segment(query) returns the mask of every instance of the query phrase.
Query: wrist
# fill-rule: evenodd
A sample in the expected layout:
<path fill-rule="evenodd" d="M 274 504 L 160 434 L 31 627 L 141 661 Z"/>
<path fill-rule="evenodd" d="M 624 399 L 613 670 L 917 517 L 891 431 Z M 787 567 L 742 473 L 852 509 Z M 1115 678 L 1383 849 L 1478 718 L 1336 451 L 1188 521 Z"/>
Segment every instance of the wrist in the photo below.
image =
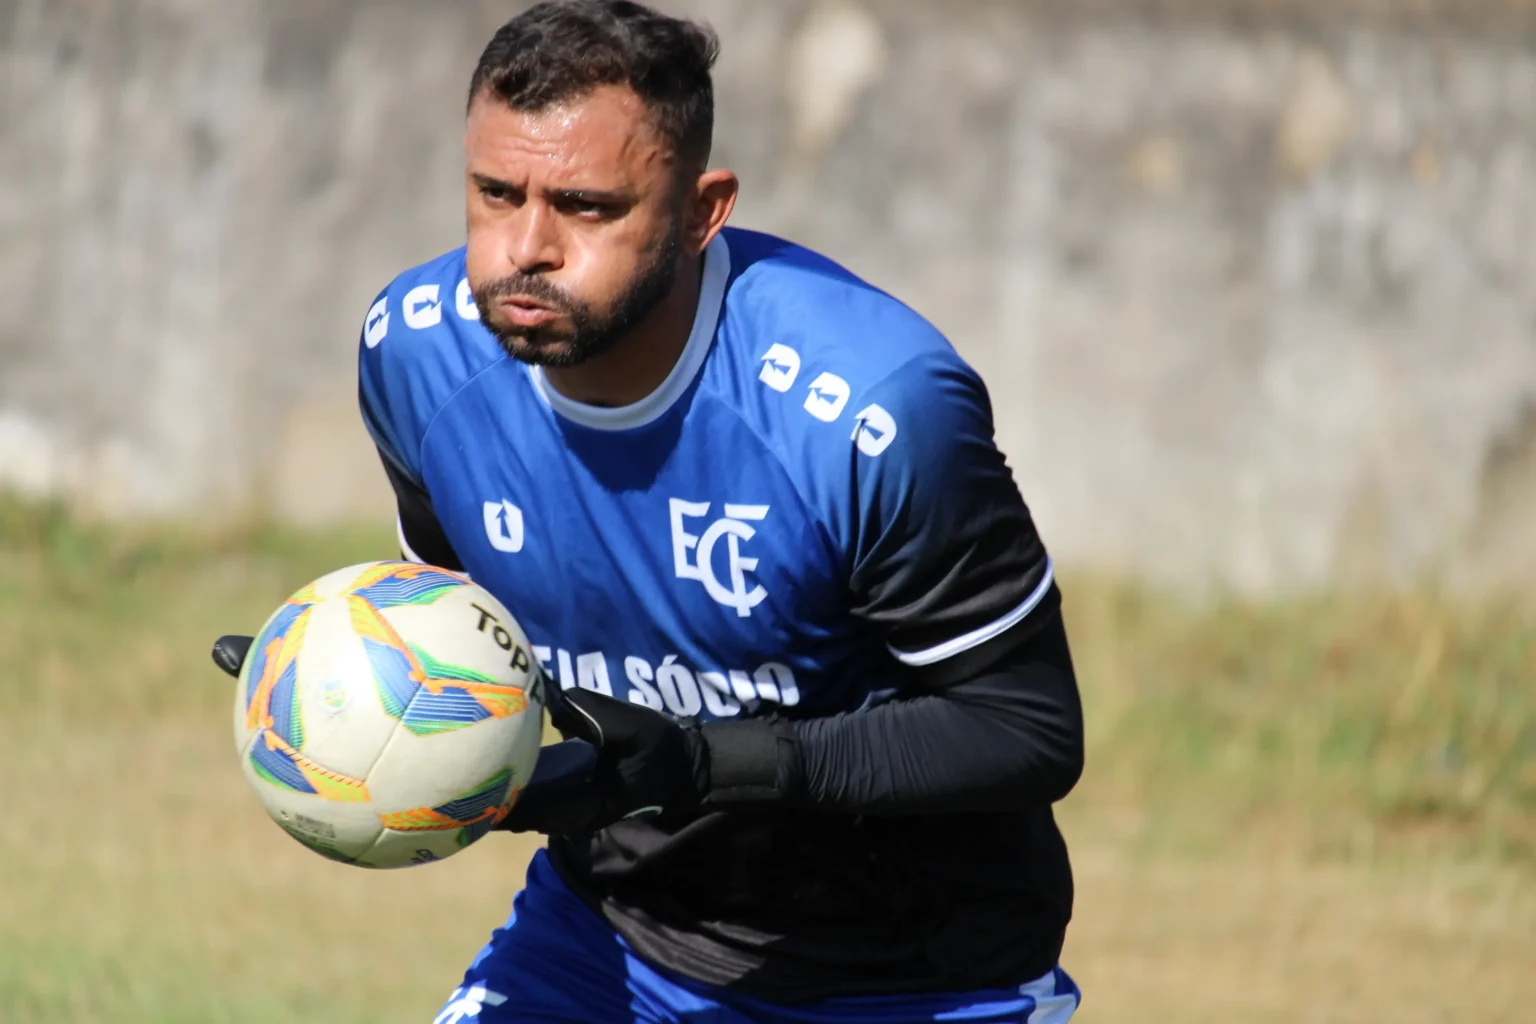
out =
<path fill-rule="evenodd" d="M 798 739 L 792 721 L 772 718 L 709 722 L 699 728 L 700 750 L 696 771 L 704 808 L 711 809 L 740 805 L 784 803 L 797 796 L 800 788 L 800 765 Z"/>

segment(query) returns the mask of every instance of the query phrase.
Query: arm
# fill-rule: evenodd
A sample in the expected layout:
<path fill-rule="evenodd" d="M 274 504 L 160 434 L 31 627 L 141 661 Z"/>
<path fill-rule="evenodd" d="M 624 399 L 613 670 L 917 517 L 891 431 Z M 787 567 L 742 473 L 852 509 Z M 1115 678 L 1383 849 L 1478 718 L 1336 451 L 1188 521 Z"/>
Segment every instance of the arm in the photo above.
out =
<path fill-rule="evenodd" d="M 1008 811 L 1049 804 L 1063 798 L 1074 786 L 1083 768 L 1082 712 L 1060 613 L 1053 611 L 1035 633 L 992 665 L 941 692 L 916 696 L 828 718 L 770 724 L 752 721 L 709 724 L 701 729 L 710 751 L 711 793 L 705 804 L 778 800 L 802 808 L 854 814 L 900 814 Z M 771 747 L 759 738 L 765 730 L 774 735 Z"/>
<path fill-rule="evenodd" d="M 777 798 L 801 807 L 860 814 L 908 814 L 950 811 L 1006 811 L 1058 801 L 1075 785 L 1084 764 L 1082 713 L 1051 564 L 1026 505 L 995 442 L 990 402 L 980 379 L 957 359 L 938 354 L 911 362 L 872 390 L 870 396 L 898 427 L 894 441 L 873 457 L 856 449 L 848 475 L 852 528 L 844 542 L 852 557 L 851 587 L 854 613 L 881 631 L 907 676 L 900 699 L 836 717 L 789 723 L 772 757 L 746 735 L 764 726 L 749 722 L 706 726 L 715 786 L 743 780 L 747 792 L 773 775 Z"/>

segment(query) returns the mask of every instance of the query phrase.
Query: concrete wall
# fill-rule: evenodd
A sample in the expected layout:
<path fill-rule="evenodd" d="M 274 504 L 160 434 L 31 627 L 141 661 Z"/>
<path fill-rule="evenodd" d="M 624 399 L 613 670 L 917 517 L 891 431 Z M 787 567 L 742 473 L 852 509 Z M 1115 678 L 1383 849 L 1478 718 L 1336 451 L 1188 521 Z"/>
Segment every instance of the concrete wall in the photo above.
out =
<path fill-rule="evenodd" d="M 663 6 L 708 18 L 724 36 L 717 159 L 744 174 L 739 223 L 787 234 L 836 256 L 934 318 L 990 380 L 1003 442 L 1057 556 L 1196 587 L 1214 583 L 1267 593 L 1339 579 L 1396 580 L 1437 572 L 1480 587 L 1536 582 L 1536 38 L 1522 17 L 1364 17 L 1321 4 L 1234 17 L 1209 2 L 1151 14 L 1134 4 L 889 0 L 677 0 Z M 215 513 L 256 504 L 307 521 L 379 513 L 387 499 L 353 409 L 352 365 L 359 320 L 374 292 L 398 270 L 460 243 L 459 139 L 464 85 L 480 46 L 517 3 L 410 0 L 0 0 L 0 484 L 68 495 L 104 512 Z"/>

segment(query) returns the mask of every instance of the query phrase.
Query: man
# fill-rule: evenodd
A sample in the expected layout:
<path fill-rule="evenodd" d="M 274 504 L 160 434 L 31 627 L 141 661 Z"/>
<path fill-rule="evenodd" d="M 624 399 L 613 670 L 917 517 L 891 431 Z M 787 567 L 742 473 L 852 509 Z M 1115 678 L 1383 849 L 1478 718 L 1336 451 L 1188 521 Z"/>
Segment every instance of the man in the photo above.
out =
<path fill-rule="evenodd" d="M 1082 772 L 1082 716 L 1049 560 L 994 439 L 984 385 L 931 325 L 823 257 L 772 237 L 724 228 L 738 194 L 733 173 L 709 169 L 716 42 L 707 29 L 619 0 L 537 4 L 498 31 L 473 74 L 465 136 L 468 246 L 399 276 L 368 311 L 360 349 L 360 404 L 396 493 L 405 556 L 465 571 L 514 610 L 557 688 L 551 718 L 571 741 L 547 749 L 506 827 L 549 834 L 505 927 L 496 931 L 438 1018 L 438 1022 L 938 1021 L 1063 1023 L 1077 1006 L 1078 990 L 1057 965 L 1073 894 L 1066 851 L 1050 810 Z M 239 667 L 239 644 L 225 644 L 225 665 Z"/>

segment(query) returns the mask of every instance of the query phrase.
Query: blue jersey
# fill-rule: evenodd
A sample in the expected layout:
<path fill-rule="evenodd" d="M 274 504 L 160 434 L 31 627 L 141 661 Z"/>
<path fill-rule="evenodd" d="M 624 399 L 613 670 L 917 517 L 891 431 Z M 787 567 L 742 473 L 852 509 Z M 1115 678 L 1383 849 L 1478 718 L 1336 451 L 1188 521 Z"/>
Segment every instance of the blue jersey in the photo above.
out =
<path fill-rule="evenodd" d="M 988 397 L 978 377 L 936 330 L 909 309 L 817 255 L 766 236 L 727 230 L 707 252 L 699 314 L 682 357 L 660 388 L 634 406 L 616 409 L 578 405 L 551 388 L 539 369 L 511 360 L 479 322 L 460 249 L 403 275 L 378 299 L 364 328 L 361 382 L 367 421 L 387 460 L 430 495 L 436 517 L 465 570 L 512 609 L 553 679 L 686 716 L 718 720 L 777 704 L 819 715 L 854 709 L 901 686 L 910 670 L 932 666 L 1004 632 L 1028 616 L 1049 592 L 1052 573 L 1041 548 L 1024 579 L 969 579 L 965 595 L 934 594 L 959 571 L 977 503 L 954 501 L 956 493 L 983 497 L 1015 487 L 994 441 Z"/>
<path fill-rule="evenodd" d="M 823 257 L 770 236 L 727 229 L 705 251 L 699 307 L 687 345 L 667 379 L 644 400 L 621 409 L 581 405 L 556 392 L 539 369 L 511 359 L 479 321 L 460 249 L 399 276 L 368 310 L 360 346 L 362 411 L 399 497 L 406 553 L 465 570 L 515 614 L 552 679 L 701 721 L 767 714 L 826 717 L 949 683 L 1056 606 L 1050 561 L 997 446 L 986 388 L 940 333 L 913 311 Z M 1053 966 L 1071 897 L 1064 852 L 1047 807 L 1038 816 L 985 823 L 989 837 L 970 843 L 952 823 L 785 818 L 770 825 L 745 815 L 668 834 L 637 822 L 606 830 L 588 850 L 553 840 L 556 861 L 644 956 L 714 984 L 774 975 L 778 991 L 810 996 L 896 985 L 945 990 L 968 961 L 1014 983 L 1035 978 Z M 970 902 L 982 917 L 944 926 L 953 936 L 937 960 L 916 941 L 898 949 L 879 936 L 932 910 Z M 937 831 L 965 847 L 897 866 L 891 848 L 930 846 Z M 824 963 L 822 977 L 762 969 L 773 958 Z M 990 890 L 968 878 L 964 858 L 989 857 Z M 934 862 L 959 868 L 953 890 L 923 896 L 944 877 Z M 1044 939 L 1019 939 L 1025 921 Z"/>

